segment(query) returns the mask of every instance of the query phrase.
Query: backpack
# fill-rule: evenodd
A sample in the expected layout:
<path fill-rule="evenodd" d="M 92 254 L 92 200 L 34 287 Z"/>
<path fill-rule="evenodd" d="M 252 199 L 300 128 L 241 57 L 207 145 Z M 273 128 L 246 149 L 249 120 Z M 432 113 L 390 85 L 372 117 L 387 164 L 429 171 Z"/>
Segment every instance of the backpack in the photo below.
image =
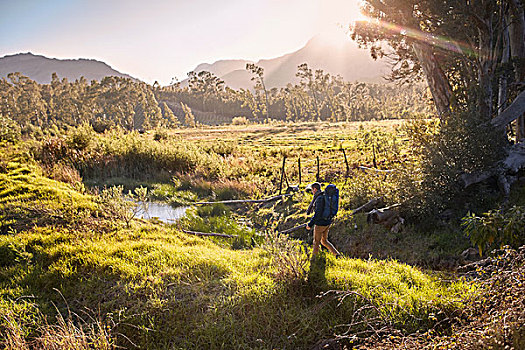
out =
<path fill-rule="evenodd" d="M 323 198 L 324 196 L 324 206 L 322 218 L 326 220 L 332 220 L 336 215 L 338 211 L 339 203 L 339 191 L 334 184 L 330 184 L 325 188 Z"/>

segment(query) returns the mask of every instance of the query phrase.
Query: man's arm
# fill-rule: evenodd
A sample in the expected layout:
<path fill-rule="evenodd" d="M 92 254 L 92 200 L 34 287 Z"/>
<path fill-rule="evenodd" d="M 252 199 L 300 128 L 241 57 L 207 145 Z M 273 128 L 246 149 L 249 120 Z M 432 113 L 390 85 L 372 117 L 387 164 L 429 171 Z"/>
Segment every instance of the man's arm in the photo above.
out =
<path fill-rule="evenodd" d="M 322 196 L 319 196 L 316 200 L 314 204 L 315 209 L 314 214 L 314 215 L 311 219 L 307 225 L 307 230 L 308 230 L 315 225 L 318 220 L 322 217 L 322 207 L 321 209 L 322 204 L 320 198 L 321 200 Z"/>

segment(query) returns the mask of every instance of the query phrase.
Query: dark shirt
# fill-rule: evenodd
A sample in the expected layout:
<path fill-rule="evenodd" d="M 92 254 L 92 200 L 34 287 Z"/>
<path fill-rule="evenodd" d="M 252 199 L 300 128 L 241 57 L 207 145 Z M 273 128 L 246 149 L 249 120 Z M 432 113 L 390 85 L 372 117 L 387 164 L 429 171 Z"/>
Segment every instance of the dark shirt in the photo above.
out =
<path fill-rule="evenodd" d="M 327 219 L 323 219 L 322 215 L 323 213 L 325 201 L 324 198 L 324 192 L 321 192 L 319 196 L 315 199 L 314 208 L 315 208 L 314 215 L 308 224 L 309 227 L 313 227 L 313 225 L 323 226 L 327 226 L 331 224 L 333 220 Z"/>

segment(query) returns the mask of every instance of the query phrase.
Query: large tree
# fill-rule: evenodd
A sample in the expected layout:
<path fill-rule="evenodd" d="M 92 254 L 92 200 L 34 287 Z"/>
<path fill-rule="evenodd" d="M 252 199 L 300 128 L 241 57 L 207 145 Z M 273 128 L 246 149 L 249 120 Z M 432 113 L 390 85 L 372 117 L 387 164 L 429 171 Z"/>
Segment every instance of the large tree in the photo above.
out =
<path fill-rule="evenodd" d="M 463 171 L 462 179 L 465 187 L 493 176 L 497 178 L 503 192 L 508 195 L 513 177 L 509 176 L 525 166 L 525 147 L 519 143 L 525 136 L 523 117 L 525 110 L 524 72 L 525 68 L 525 51 L 524 0 L 365 0 L 363 10 L 371 19 L 354 25 L 352 37 L 362 45 L 371 48 L 372 57 L 386 57 L 392 61 L 391 80 L 404 81 L 426 78 L 437 110 L 444 123 L 443 132 L 459 134 L 456 129 L 465 127 L 472 132 L 455 138 L 445 135 L 440 139 L 446 141 L 443 150 L 452 149 L 478 156 L 477 166 L 457 166 L 457 154 L 450 154 L 449 158 L 435 161 L 449 170 L 455 167 L 456 173 L 451 182 Z M 504 127 L 516 120 L 515 145 L 499 147 L 506 142 Z M 429 149 L 429 159 L 435 158 L 436 152 Z M 458 116 L 471 120 L 457 122 Z M 462 160 L 471 163 L 467 158 Z M 477 151 L 471 152 L 474 147 Z"/>
<path fill-rule="evenodd" d="M 509 0 L 505 1 L 489 0 L 426 0 L 422 1 L 410 0 L 365 0 L 363 10 L 372 20 L 358 23 L 354 28 L 353 37 L 360 43 L 371 48 L 373 56 L 387 56 L 393 61 L 393 68 L 391 78 L 395 80 L 411 80 L 425 76 L 439 114 L 444 117 L 464 104 L 476 105 L 481 118 L 489 121 L 499 109 L 497 95 L 494 88 L 503 82 L 507 85 L 507 80 L 499 79 L 510 69 L 514 71 L 513 83 L 505 94 L 511 99 L 517 96 L 523 88 L 524 52 L 523 48 L 525 35 L 523 24 L 523 0 Z M 509 67 L 505 52 L 509 52 L 515 66 Z M 500 96 L 500 103 L 508 99 L 504 96 Z M 518 130 L 519 135 L 524 130 Z M 498 88 L 497 92 L 504 92 Z M 509 37 L 506 41 L 506 32 Z"/>

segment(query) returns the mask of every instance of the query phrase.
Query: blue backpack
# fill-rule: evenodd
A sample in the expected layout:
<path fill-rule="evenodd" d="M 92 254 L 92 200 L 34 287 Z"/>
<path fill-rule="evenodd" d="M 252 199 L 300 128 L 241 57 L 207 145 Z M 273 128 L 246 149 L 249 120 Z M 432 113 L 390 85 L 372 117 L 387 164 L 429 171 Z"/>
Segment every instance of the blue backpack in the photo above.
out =
<path fill-rule="evenodd" d="M 324 206 L 322 218 L 326 220 L 332 220 L 336 215 L 338 211 L 339 203 L 339 191 L 334 184 L 330 184 L 325 188 L 323 198 L 324 196 Z"/>

